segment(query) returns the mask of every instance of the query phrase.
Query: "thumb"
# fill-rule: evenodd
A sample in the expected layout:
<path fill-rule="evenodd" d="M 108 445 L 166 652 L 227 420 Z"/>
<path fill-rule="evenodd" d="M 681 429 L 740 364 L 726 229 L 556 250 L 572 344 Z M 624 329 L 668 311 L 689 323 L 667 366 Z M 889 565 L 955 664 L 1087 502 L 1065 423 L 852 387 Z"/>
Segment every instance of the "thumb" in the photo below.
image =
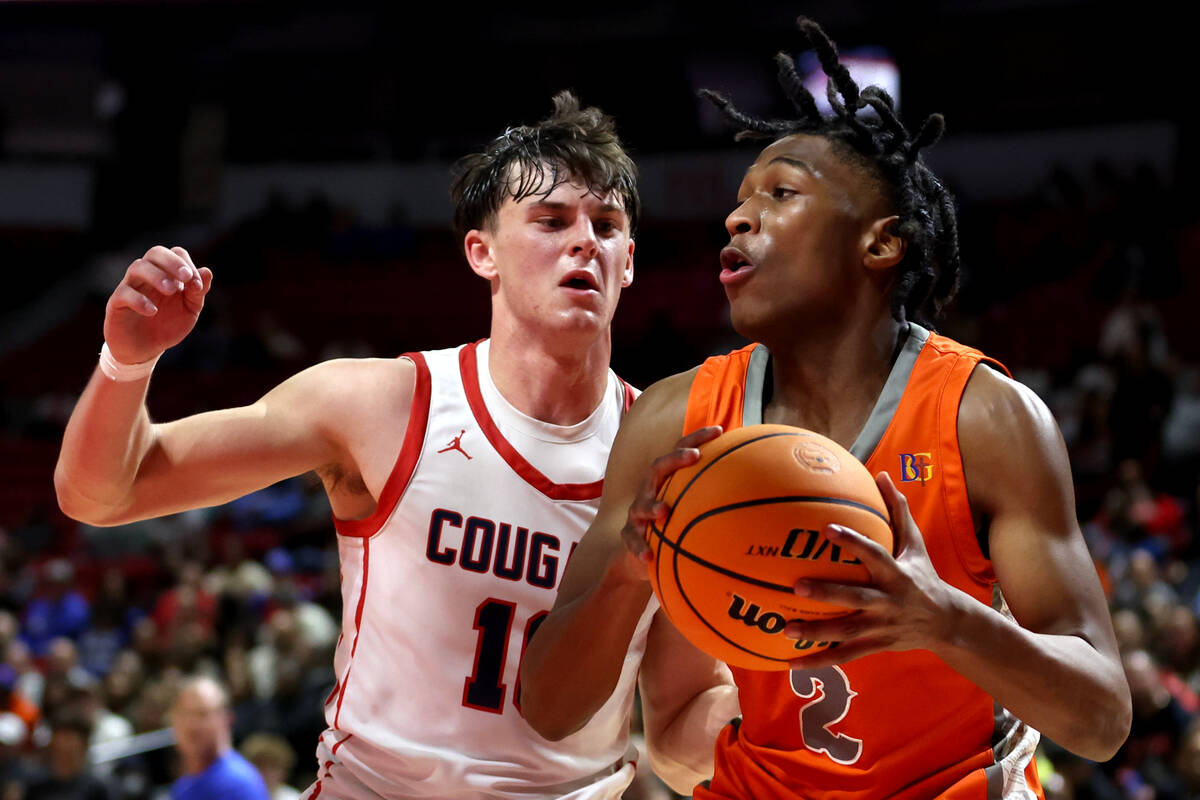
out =
<path fill-rule="evenodd" d="M 888 508 L 895 539 L 893 545 L 893 555 L 898 558 L 906 549 L 912 549 L 924 554 L 925 550 L 923 539 L 910 510 L 907 498 L 896 486 L 888 472 L 884 471 L 876 475 L 876 483 Z"/>

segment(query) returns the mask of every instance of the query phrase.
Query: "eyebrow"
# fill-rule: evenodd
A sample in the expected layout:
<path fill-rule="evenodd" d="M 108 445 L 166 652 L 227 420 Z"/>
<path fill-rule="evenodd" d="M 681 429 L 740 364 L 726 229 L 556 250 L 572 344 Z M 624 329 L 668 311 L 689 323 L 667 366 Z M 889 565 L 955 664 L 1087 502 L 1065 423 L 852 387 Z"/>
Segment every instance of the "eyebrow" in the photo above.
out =
<path fill-rule="evenodd" d="M 528 207 L 560 211 L 568 208 L 568 204 L 563 202 L 546 200 L 537 200 L 530 203 Z M 622 206 L 609 203 L 605 203 L 600 206 L 600 211 L 604 213 L 613 212 L 624 213 L 624 209 Z"/>
<path fill-rule="evenodd" d="M 781 155 L 773 158 L 768 162 L 768 166 L 777 162 L 781 162 L 814 175 L 817 173 L 808 162 L 787 156 Z"/>

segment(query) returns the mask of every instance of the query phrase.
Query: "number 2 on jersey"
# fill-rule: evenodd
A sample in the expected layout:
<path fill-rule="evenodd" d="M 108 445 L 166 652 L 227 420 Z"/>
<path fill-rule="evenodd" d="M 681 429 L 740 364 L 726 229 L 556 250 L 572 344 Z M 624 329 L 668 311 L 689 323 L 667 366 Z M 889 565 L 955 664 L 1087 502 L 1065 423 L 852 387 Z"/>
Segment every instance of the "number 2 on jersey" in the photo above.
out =
<path fill-rule="evenodd" d="M 466 707 L 497 714 L 502 713 L 507 687 L 503 680 L 511 629 L 517 604 L 489 597 L 476 608 L 473 628 L 478 632 L 476 653 L 472 675 L 466 678 L 462 703 Z M 525 628 L 518 668 L 530 638 L 547 615 L 549 611 L 540 611 L 531 616 Z M 513 705 L 520 713 L 520 686 L 519 675 L 513 694 Z"/>
<path fill-rule="evenodd" d="M 815 752 L 824 753 L 835 762 L 847 765 L 855 763 L 861 755 L 862 741 L 842 733 L 833 733 L 829 728 L 847 715 L 852 699 L 858 694 L 850 688 L 847 676 L 838 666 L 832 666 L 814 670 L 795 669 L 790 672 L 791 688 L 798 698 L 811 701 L 802 706 L 799 713 L 801 733 L 806 747 Z"/>

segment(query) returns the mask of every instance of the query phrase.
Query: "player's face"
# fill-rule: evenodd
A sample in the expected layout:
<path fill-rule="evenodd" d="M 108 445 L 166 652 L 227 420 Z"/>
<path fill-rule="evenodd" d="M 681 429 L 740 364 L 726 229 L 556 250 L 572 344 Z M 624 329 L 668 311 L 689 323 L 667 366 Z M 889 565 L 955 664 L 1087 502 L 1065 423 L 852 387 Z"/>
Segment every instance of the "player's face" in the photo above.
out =
<path fill-rule="evenodd" d="M 555 335 L 577 333 L 593 336 L 607 331 L 622 289 L 632 282 L 634 243 L 630 235 L 630 222 L 617 193 L 600 196 L 574 180 L 555 187 L 549 194 L 537 193 L 518 202 L 509 197 L 503 202 L 491 230 L 470 232 L 466 242 L 468 258 L 476 272 L 491 280 L 493 287 L 493 311 L 497 322 L 516 324 Z"/>
<path fill-rule="evenodd" d="M 825 137 L 793 134 L 766 147 L 747 172 L 738 192 L 738 206 L 725 220 L 731 244 L 721 252 L 721 279 L 730 302 L 734 328 L 747 337 L 761 340 L 773 330 L 798 333 L 807 321 L 813 323 L 844 313 L 851 306 L 861 283 L 868 277 L 862 258 L 872 224 L 887 212 L 884 201 L 870 179 L 836 154 Z"/>

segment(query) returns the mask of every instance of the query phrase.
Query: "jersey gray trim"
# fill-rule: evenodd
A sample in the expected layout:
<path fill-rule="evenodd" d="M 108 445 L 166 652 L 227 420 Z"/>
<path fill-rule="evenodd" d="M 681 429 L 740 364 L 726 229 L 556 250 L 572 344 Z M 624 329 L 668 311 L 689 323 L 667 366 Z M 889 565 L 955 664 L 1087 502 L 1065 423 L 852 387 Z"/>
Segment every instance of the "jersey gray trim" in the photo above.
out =
<path fill-rule="evenodd" d="M 877 446 L 894 415 L 921 350 L 929 337 L 929 331 L 910 321 L 905 340 L 882 390 L 864 426 L 850 449 L 854 456 L 865 463 Z M 747 426 L 763 423 L 763 393 L 770 356 L 766 346 L 757 345 L 751 353 L 745 376 L 742 425 Z"/>
<path fill-rule="evenodd" d="M 763 392 L 770 355 L 766 347 L 758 344 L 752 351 L 747 368 L 745 381 L 742 425 L 747 426 L 761 424 L 763 420 Z"/>
<path fill-rule="evenodd" d="M 917 324 L 908 322 L 908 333 L 884 386 L 866 422 L 849 450 L 858 460 L 865 463 L 872 454 L 882 438 L 896 411 L 919 354 L 929 337 L 929 332 Z"/>
<path fill-rule="evenodd" d="M 993 758 L 995 762 L 984 769 L 987 787 L 987 800 L 1036 800 L 1036 796 L 1025 781 L 1024 770 L 1033 759 L 1040 737 L 1039 732 L 1024 723 L 998 704 L 994 704 Z"/>

